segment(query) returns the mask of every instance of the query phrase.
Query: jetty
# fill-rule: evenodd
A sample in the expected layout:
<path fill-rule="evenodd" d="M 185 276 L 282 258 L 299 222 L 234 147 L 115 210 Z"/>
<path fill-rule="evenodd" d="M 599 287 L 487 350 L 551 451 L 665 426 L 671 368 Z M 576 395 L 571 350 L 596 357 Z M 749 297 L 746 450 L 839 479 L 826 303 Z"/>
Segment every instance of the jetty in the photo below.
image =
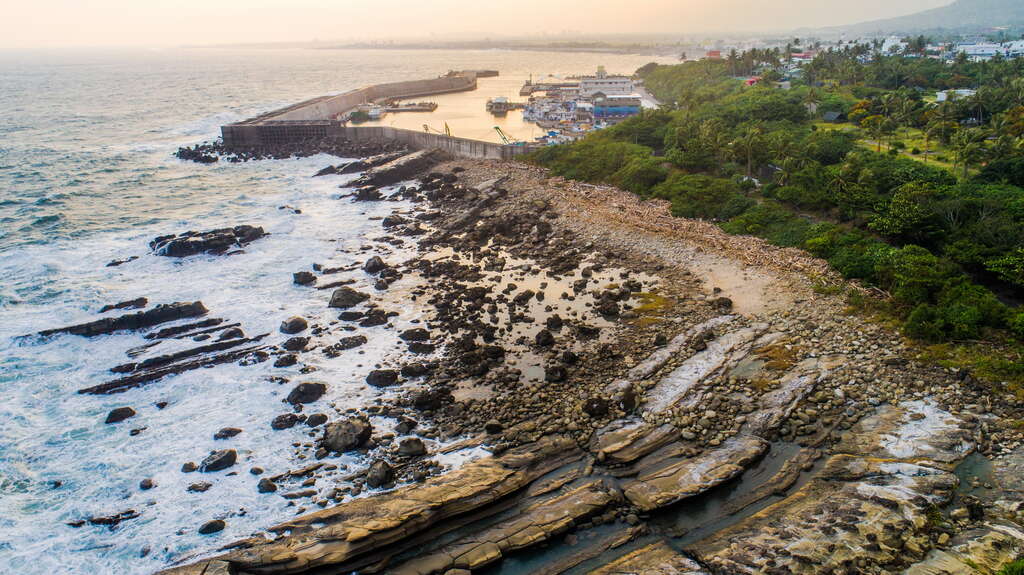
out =
<path fill-rule="evenodd" d="M 440 148 L 458 157 L 500 159 L 509 159 L 533 150 L 533 146 L 509 145 L 384 126 L 349 126 L 347 116 L 360 107 L 434 95 L 476 90 L 478 78 L 496 76 L 498 71 L 486 70 L 453 71 L 436 78 L 371 85 L 332 96 L 323 96 L 311 99 L 248 119 L 222 126 L 221 133 L 225 148 L 240 150 L 267 149 L 304 142 L 331 140 L 356 142 L 365 141 L 373 142 L 394 141 L 402 143 L 413 149 L 427 149 Z M 422 109 L 404 106 L 390 108 L 385 111 L 427 111 L 427 103 L 423 103 Z"/>

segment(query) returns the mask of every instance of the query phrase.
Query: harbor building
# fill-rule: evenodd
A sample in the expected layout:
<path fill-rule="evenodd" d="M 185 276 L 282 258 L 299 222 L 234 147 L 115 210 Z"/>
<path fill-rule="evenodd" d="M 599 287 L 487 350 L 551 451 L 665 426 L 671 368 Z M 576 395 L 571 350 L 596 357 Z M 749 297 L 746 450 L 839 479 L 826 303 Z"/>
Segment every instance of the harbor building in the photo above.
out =
<path fill-rule="evenodd" d="M 631 95 L 634 91 L 634 87 L 632 79 L 626 76 L 611 76 L 607 74 L 603 66 L 599 67 L 596 75 L 592 76 L 584 76 L 579 79 L 579 91 L 581 96 L 588 98 L 593 97 L 596 93 L 601 93 L 605 95 Z"/>

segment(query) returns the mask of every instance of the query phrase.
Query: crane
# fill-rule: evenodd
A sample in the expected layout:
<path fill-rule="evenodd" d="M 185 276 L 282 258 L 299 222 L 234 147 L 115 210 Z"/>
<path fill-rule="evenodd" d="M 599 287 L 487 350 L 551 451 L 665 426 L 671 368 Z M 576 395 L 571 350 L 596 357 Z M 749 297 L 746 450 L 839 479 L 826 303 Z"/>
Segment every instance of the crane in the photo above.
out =
<path fill-rule="evenodd" d="M 432 128 L 427 124 L 423 124 L 424 132 L 429 133 L 432 131 L 441 134 L 451 137 L 451 131 L 449 125 L 445 121 L 444 127 L 444 131 L 442 131 Z"/>
<path fill-rule="evenodd" d="M 499 126 L 494 126 L 494 129 L 497 133 L 501 139 L 502 143 L 506 145 L 510 145 L 514 143 L 503 131 Z"/>

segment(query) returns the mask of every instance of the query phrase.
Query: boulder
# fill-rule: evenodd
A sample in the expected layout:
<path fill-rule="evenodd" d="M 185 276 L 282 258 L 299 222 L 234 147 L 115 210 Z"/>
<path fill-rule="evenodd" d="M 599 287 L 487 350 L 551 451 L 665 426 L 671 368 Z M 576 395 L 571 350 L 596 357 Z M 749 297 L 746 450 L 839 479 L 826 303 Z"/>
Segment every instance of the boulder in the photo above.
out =
<path fill-rule="evenodd" d="M 307 286 L 316 283 L 317 279 L 316 275 L 311 272 L 307 271 L 302 271 L 293 273 L 293 280 L 294 284 L 299 285 Z"/>
<path fill-rule="evenodd" d="M 237 457 L 237 452 L 233 449 L 212 451 L 199 465 L 199 471 L 203 473 L 220 471 L 232 466 L 236 463 Z"/>
<path fill-rule="evenodd" d="M 299 316 L 294 316 L 281 323 L 280 328 L 281 332 L 290 335 L 300 333 L 308 328 L 308 321 Z"/>
<path fill-rule="evenodd" d="M 343 453 L 363 446 L 369 439 L 373 430 L 372 426 L 368 420 L 359 418 L 350 418 L 343 421 L 332 422 L 326 426 L 321 442 L 322 446 L 330 452 Z"/>
<path fill-rule="evenodd" d="M 223 520 L 217 519 L 207 522 L 200 527 L 198 531 L 201 534 L 206 535 L 216 533 L 221 531 L 225 528 L 226 524 Z"/>
<path fill-rule="evenodd" d="M 287 351 L 296 352 L 303 351 L 309 343 L 309 338 L 307 337 L 296 336 L 288 339 L 282 344 L 282 348 Z"/>
<path fill-rule="evenodd" d="M 105 420 L 106 424 L 118 423 L 136 415 L 135 409 L 125 406 L 123 407 L 119 407 L 114 409 L 109 412 Z"/>
<path fill-rule="evenodd" d="M 406 438 L 401 440 L 398 450 L 399 455 L 412 457 L 425 455 L 427 452 L 426 446 L 422 440 L 413 436 L 412 438 Z"/>
<path fill-rule="evenodd" d="M 346 309 L 357 305 L 369 299 L 369 294 L 364 293 L 347 286 L 343 286 L 333 292 L 329 305 L 330 308 Z"/>
<path fill-rule="evenodd" d="M 371 488 L 378 488 L 392 481 L 393 477 L 393 469 L 386 461 L 380 460 L 374 460 L 368 468 L 366 479 L 366 484 Z"/>
<path fill-rule="evenodd" d="M 366 378 L 366 383 L 374 387 L 388 387 L 397 383 L 398 379 L 398 373 L 396 370 L 388 369 L 370 371 Z"/>
<path fill-rule="evenodd" d="M 412 328 L 402 332 L 399 336 L 402 340 L 409 342 L 415 342 L 426 341 L 430 339 L 430 335 L 429 331 L 423 328 Z"/>
<path fill-rule="evenodd" d="M 312 427 L 317 427 L 327 422 L 328 418 L 326 414 L 320 413 L 316 413 L 311 415 L 307 418 L 305 422 L 307 426 Z"/>
<path fill-rule="evenodd" d="M 267 478 L 261 478 L 257 485 L 257 489 L 259 493 L 269 493 L 276 492 L 278 488 L 274 482 Z"/>
<path fill-rule="evenodd" d="M 235 436 L 241 433 L 242 429 L 231 427 L 224 427 L 214 434 L 214 440 L 220 440 L 227 439 Z"/>
<path fill-rule="evenodd" d="M 233 228 L 225 228 L 204 232 L 189 231 L 178 235 L 170 235 L 157 237 L 149 244 L 151 249 L 158 255 L 172 257 L 185 257 L 202 253 L 213 254 L 222 254 L 233 248 L 243 246 L 267 235 L 263 228 L 249 225 L 240 225 Z"/>
<path fill-rule="evenodd" d="M 277 430 L 281 430 L 291 428 L 297 423 L 298 419 L 294 413 L 289 413 L 276 416 L 273 420 L 271 424 L 272 429 Z"/>
<path fill-rule="evenodd" d="M 326 393 L 326 385 L 318 382 L 304 382 L 293 388 L 285 400 L 292 404 L 300 404 L 311 403 L 316 401 Z"/>
<path fill-rule="evenodd" d="M 378 256 L 374 256 L 365 262 L 363 269 L 366 273 L 373 275 L 378 273 L 388 268 L 387 264 Z"/>

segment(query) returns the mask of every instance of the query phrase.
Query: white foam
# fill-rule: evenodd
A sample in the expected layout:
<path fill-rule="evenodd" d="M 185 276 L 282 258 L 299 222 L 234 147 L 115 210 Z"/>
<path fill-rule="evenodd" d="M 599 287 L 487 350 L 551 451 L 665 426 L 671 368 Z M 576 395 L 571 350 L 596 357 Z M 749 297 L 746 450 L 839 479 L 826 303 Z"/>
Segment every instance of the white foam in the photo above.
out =
<path fill-rule="evenodd" d="M 100 305 L 145 296 L 155 303 L 202 300 L 213 316 L 240 323 L 248 336 L 269 333 L 268 342 L 280 342 L 279 322 L 293 315 L 304 315 L 312 324 L 333 321 L 336 314 L 326 306 L 331 291 L 293 286 L 292 273 L 317 262 L 334 267 L 363 262 L 369 255 L 356 249 L 381 231 L 379 222 L 366 219 L 404 206 L 391 202 L 355 204 L 338 198 L 338 185 L 351 177 L 309 178 L 310 174 L 336 160 L 319 157 L 231 167 L 280 193 L 239 194 L 214 203 L 205 215 L 173 225 L 161 223 L 69 242 L 27 247 L 0 260 L 0 275 L 12 281 L 4 296 L 12 300 L 0 307 L 0 417 L 5 427 L 0 439 L 0 551 L 7 571 L 22 573 L 90 572 L 99 564 L 110 573 L 150 573 L 185 553 L 210 550 L 291 517 L 297 510 L 277 494 L 259 494 L 250 467 L 261 466 L 271 475 L 311 463 L 297 458 L 291 443 L 311 441 L 305 424 L 279 432 L 269 428 L 273 416 L 290 411 L 281 401 L 298 381 L 326 381 L 329 394 L 305 411 L 333 414 L 329 401 L 342 408 L 363 406 L 379 392 L 363 383 L 373 366 L 401 354 L 397 333 L 423 312 L 409 300 L 384 307 L 400 312 L 396 330 L 360 329 L 370 342 L 331 360 L 313 351 L 302 359 L 319 370 L 302 376 L 297 368 L 274 369 L 272 361 L 249 367 L 227 364 L 174 376 L 122 394 L 110 396 L 78 395 L 77 390 L 114 378 L 106 369 L 129 360 L 124 351 L 147 342 L 139 332 L 91 338 L 60 336 L 47 341 L 14 339 L 18 335 L 95 319 Z M 229 257 L 199 256 L 181 260 L 148 255 L 147 241 L 158 235 L 190 229 L 202 230 L 242 223 L 263 225 L 271 235 L 246 246 L 244 254 Z M 185 461 L 199 462 L 211 449 L 237 448 L 240 462 L 227 472 L 183 474 L 179 469 Z M 67 527 L 64 522 L 130 510 L 142 513 L 113 531 L 99 526 Z M 119 424 L 104 425 L 106 412 L 121 405 L 131 405 L 139 415 Z M 373 293 L 370 278 L 359 270 L 327 276 L 330 280 L 356 278 L 355 288 Z M 214 517 L 226 518 L 227 526 L 219 535 L 199 536 L 195 529 Z M 214 441 L 213 433 L 227 425 L 245 430 L 230 441 Z M 330 458 L 329 462 L 353 468 L 366 464 L 354 457 Z M 206 493 L 187 493 L 187 486 L 200 480 L 214 483 Z M 134 254 L 142 257 L 119 267 L 104 267 L 109 260 Z M 413 252 L 408 248 L 383 256 L 392 263 L 407 259 Z M 290 377 L 291 384 L 269 383 L 270 374 Z M 138 481 L 148 477 L 158 486 L 141 492 Z M 286 204 L 303 210 L 300 215 L 277 207 Z M 324 340 L 330 344 L 346 332 L 338 332 Z M 163 411 L 153 405 L 162 400 L 170 403 Z M 175 349 L 162 343 L 153 352 Z M 129 429 L 147 428 L 132 438 Z M 51 481 L 63 481 L 61 488 L 51 489 Z M 317 486 L 324 492 L 339 485 Z"/>

